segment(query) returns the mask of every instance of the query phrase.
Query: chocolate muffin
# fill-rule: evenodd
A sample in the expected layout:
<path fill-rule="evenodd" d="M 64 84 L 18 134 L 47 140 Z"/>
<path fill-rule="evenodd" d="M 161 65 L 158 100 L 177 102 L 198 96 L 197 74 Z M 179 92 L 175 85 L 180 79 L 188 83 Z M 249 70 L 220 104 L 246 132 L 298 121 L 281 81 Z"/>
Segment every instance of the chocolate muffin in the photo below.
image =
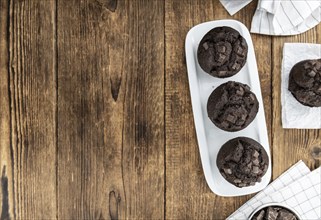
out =
<path fill-rule="evenodd" d="M 255 94 L 250 91 L 250 87 L 245 84 L 230 81 L 221 85 L 214 90 L 209 97 L 207 104 L 207 108 L 208 116 L 213 123 L 218 127 L 223 130 L 228 131 L 238 131 L 243 129 L 249 125 L 254 119 L 258 111 L 259 105 Z"/>
<path fill-rule="evenodd" d="M 203 70 L 211 75 L 216 77 L 223 78 L 229 77 L 239 72 L 245 64 L 247 59 L 248 47 L 245 39 L 241 36 L 239 32 L 234 29 L 229 27 L 224 26 L 222 27 L 217 27 L 209 31 L 202 39 L 198 47 L 197 55 L 199 64 Z"/>
<path fill-rule="evenodd" d="M 296 99 L 302 104 L 306 106 L 313 107 L 321 107 L 321 59 L 316 60 L 305 60 L 298 63 L 294 65 L 290 72 L 289 79 L 289 90 Z"/>
<path fill-rule="evenodd" d="M 266 172 L 268 168 L 269 161 L 268 156 L 265 150 L 259 143 L 252 139 L 245 137 L 237 137 L 225 143 L 221 148 L 218 154 L 217 159 L 217 166 L 220 172 L 225 179 L 232 184 L 238 187 L 244 187 L 252 185 L 255 185 L 256 182 L 260 182 L 262 177 Z"/>
<path fill-rule="evenodd" d="M 250 219 L 253 220 L 298 220 L 298 218 L 294 213 L 287 209 L 283 207 L 273 206 L 268 206 L 256 212 L 256 214 Z"/>

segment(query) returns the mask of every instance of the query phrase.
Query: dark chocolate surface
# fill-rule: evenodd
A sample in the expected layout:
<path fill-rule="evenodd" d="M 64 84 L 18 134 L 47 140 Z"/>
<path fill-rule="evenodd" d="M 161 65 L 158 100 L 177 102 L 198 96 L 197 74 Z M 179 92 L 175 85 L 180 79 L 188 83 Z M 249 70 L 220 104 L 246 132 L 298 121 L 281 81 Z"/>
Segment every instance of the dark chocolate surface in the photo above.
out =
<path fill-rule="evenodd" d="M 289 90 L 298 101 L 302 104 L 306 106 L 313 107 L 321 107 L 321 59 L 316 60 L 305 60 L 298 63 L 294 65 L 290 72 L 289 79 Z"/>
<path fill-rule="evenodd" d="M 260 182 L 262 178 L 268 169 L 269 161 L 267 154 L 263 147 L 259 143 L 252 139 L 245 137 L 237 137 L 225 143 L 221 148 L 218 154 L 217 159 L 217 165 L 220 172 L 225 179 L 229 182 L 238 187 L 247 187 L 245 186 L 255 185 L 256 182 Z"/>
<path fill-rule="evenodd" d="M 276 206 L 269 206 L 258 211 L 251 219 L 252 220 L 297 220 L 297 218 L 294 213 L 293 213 L 289 210 L 285 208 Z"/>
<path fill-rule="evenodd" d="M 223 84 L 216 88 L 211 94 L 208 100 L 207 107 L 208 116 L 213 123 L 218 127 L 223 130 L 228 131 L 238 131 L 243 129 L 249 125 L 254 119 L 258 111 L 259 105 L 255 94 L 250 91 L 250 87 L 244 84 L 236 82 L 230 81 Z"/>
<path fill-rule="evenodd" d="M 245 40 L 238 31 L 229 27 L 218 27 L 211 30 L 204 36 L 199 45 L 197 55 L 199 64 L 203 70 L 213 76 L 222 78 L 229 77 L 235 74 L 240 71 L 245 64 L 247 58 L 248 48 L 247 44 Z"/>

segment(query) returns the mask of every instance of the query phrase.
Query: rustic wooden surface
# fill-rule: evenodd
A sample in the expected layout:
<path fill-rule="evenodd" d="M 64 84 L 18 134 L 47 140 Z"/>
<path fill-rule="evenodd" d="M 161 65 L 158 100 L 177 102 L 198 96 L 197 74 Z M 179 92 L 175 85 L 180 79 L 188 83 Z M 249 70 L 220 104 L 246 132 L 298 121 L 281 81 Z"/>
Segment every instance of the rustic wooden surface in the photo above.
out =
<path fill-rule="evenodd" d="M 230 18 L 239 20 L 249 27 L 256 5 L 256 0 L 231 18 L 217 0 L 27 0 L 0 0 L 0 202 L 0 219 L 220 219 L 224 219 L 253 195 L 231 198 L 218 197 L 209 190 L 204 177 L 196 139 L 185 63 L 184 40 L 188 31 L 192 26 L 205 21 Z M 270 143 L 272 148 L 273 179 L 302 158 L 312 170 L 320 165 L 321 130 L 284 130 L 281 125 L 280 86 L 280 69 L 284 42 L 300 42 L 321 43 L 321 25 L 305 33 L 290 37 L 274 37 L 252 34 L 259 70 Z"/>

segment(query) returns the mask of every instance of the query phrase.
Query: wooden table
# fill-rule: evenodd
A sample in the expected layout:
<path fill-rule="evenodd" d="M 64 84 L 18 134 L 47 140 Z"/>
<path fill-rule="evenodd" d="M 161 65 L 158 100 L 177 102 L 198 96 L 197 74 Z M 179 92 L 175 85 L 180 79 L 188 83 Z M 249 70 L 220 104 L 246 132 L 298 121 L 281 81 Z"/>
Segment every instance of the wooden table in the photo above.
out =
<path fill-rule="evenodd" d="M 252 196 L 229 198 L 218 197 L 211 192 L 204 178 L 195 132 L 185 61 L 184 42 L 186 34 L 192 26 L 205 21 L 230 18 L 239 20 L 249 27 L 257 2 L 253 2 L 233 17 L 229 16 L 218 0 L 21 0 L 0 0 L 0 170 L 1 179 L 0 202 L 0 219 L 210 219 L 224 219 Z M 303 34 L 290 37 L 274 37 L 252 34 L 257 58 L 273 160 L 273 179 L 302 158 L 312 170 L 320 165 L 321 155 L 321 130 L 284 130 L 281 125 L 280 76 L 283 42 L 300 42 L 321 43 L 321 25 Z"/>

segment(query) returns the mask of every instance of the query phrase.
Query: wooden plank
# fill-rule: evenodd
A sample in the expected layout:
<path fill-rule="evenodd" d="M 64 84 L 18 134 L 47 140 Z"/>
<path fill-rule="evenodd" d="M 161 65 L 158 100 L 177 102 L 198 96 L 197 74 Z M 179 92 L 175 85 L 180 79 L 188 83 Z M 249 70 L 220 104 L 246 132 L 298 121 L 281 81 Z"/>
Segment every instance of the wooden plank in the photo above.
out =
<path fill-rule="evenodd" d="M 0 105 L 0 121 L 1 127 L 0 132 L 1 148 L 0 165 L 1 169 L 2 201 L 1 219 L 52 219 L 56 217 L 56 190 L 55 153 L 56 149 L 55 126 L 55 99 L 54 42 L 55 34 L 54 29 L 55 1 L 47 1 L 37 0 L 35 1 L 1 1 L 1 35 L 1 63 L 0 78 L 1 86 Z"/>
<path fill-rule="evenodd" d="M 163 218 L 164 214 L 164 26 L 164 1 L 139 0 L 135 1 L 127 0 L 74 0 L 66 1 L 58 0 L 58 140 L 58 218 L 63 219 L 132 219 L 143 218 L 148 219 Z"/>
<path fill-rule="evenodd" d="M 9 40 L 9 1 L 0 1 L 0 219 L 8 219 L 14 217 L 14 209 L 13 184 L 11 184 L 13 181 L 12 171 L 13 166 L 12 165 L 13 161 L 11 156 L 10 135 L 10 116 L 9 85 L 8 80 L 9 62 Z"/>
<path fill-rule="evenodd" d="M 165 109 L 166 139 L 166 217 L 172 219 L 224 219 L 246 201 L 251 196 L 246 196 L 234 198 L 225 198 L 217 196 L 211 192 L 206 183 L 201 165 L 195 132 L 186 69 L 184 46 L 184 42 L 187 32 L 193 26 L 204 21 L 233 18 L 240 20 L 249 28 L 252 16 L 256 7 L 255 1 L 233 17 L 229 16 L 227 12 L 218 1 L 186 0 L 177 1 L 173 0 L 167 0 L 165 4 L 166 17 L 165 21 L 166 51 L 166 55 L 165 59 L 166 65 Z M 269 107 L 271 102 L 270 82 L 271 72 L 269 66 L 271 51 L 271 37 L 266 37 L 252 35 L 255 47 L 262 86 L 262 91 L 264 98 L 265 109 L 268 125 L 271 118 L 271 108 Z M 271 128 L 269 125 L 269 132 Z"/>
<path fill-rule="evenodd" d="M 314 129 L 283 129 L 281 122 L 281 67 L 283 52 L 283 47 L 285 42 L 320 43 L 321 41 L 321 25 L 319 24 L 318 26 L 302 34 L 288 37 L 273 37 L 272 58 L 272 69 L 273 79 L 272 83 L 273 99 L 273 123 L 272 127 L 273 147 L 273 173 L 274 177 L 278 176 L 293 164 L 302 159 L 312 170 L 320 166 L 321 136 L 321 129 L 312 130 Z"/>

